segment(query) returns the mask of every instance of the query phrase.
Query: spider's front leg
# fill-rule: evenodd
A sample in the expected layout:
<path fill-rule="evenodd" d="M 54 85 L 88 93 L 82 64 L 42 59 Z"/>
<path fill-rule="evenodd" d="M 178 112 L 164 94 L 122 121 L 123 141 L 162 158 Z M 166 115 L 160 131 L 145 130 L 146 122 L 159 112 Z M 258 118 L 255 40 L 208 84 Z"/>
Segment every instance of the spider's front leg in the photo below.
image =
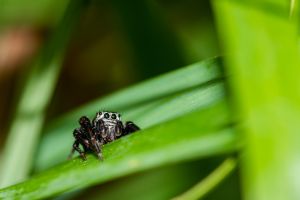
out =
<path fill-rule="evenodd" d="M 76 140 L 73 145 L 72 150 L 69 156 L 68 157 L 69 161 L 71 159 L 73 154 L 74 154 L 75 150 L 78 152 L 83 160 L 86 160 L 85 152 L 80 149 L 79 144 L 80 144 L 78 140 Z"/>
<path fill-rule="evenodd" d="M 93 127 L 93 132 L 94 134 L 90 140 L 90 147 L 94 152 L 97 156 L 99 160 L 103 160 L 102 150 L 104 142 L 104 141 L 96 127 Z"/>
<path fill-rule="evenodd" d="M 95 152 L 99 160 L 103 160 L 102 147 L 103 149 L 102 143 L 98 141 L 96 141 L 94 145 L 95 145 Z"/>
<path fill-rule="evenodd" d="M 74 137 L 75 137 L 75 141 L 72 148 L 70 155 L 69 154 L 68 159 L 71 159 L 73 154 L 74 154 L 75 150 L 78 152 L 83 160 L 87 160 L 86 159 L 85 153 L 86 151 L 90 146 L 89 142 L 86 138 L 85 140 L 85 134 L 84 136 L 83 130 L 77 129 L 75 129 L 73 133 Z M 84 151 L 81 150 L 79 146 L 80 143 L 83 146 L 84 150 Z"/>
<path fill-rule="evenodd" d="M 127 121 L 123 130 L 123 134 L 121 135 L 126 135 L 137 131 L 141 129 L 137 126 L 137 125 L 130 121 L 128 121 L 128 123 Z"/>

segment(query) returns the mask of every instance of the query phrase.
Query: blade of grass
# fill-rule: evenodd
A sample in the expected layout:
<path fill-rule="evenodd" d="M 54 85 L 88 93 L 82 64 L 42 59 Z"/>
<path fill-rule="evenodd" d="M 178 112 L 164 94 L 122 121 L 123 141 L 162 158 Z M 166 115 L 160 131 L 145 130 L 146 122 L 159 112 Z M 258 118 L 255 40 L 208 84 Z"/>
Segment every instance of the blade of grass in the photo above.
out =
<path fill-rule="evenodd" d="M 228 158 L 216 169 L 203 180 L 184 193 L 172 199 L 173 200 L 190 200 L 201 199 L 205 196 L 221 183 L 227 176 L 231 174 L 231 173 L 236 167 L 236 160 L 233 158 Z"/>
<path fill-rule="evenodd" d="M 217 83 L 221 76 L 219 62 L 217 59 L 210 59 L 158 77 L 133 86 L 115 93 L 109 96 L 86 105 L 54 122 L 46 129 L 46 134 L 41 143 L 36 160 L 36 171 L 40 171 L 61 162 L 65 160 L 73 140 L 71 133 L 74 128 L 78 126 L 77 123 L 79 117 L 83 115 L 90 115 L 92 118 L 96 111 L 103 109 L 106 110 L 114 110 L 122 113 L 125 120 L 134 120 L 140 127 L 145 128 L 169 120 L 197 109 L 204 108 L 218 101 L 223 98 L 224 94 L 222 85 Z M 55 149 L 52 148 L 55 144 Z"/>
<path fill-rule="evenodd" d="M 22 196 L 22 198 L 45 198 L 62 192 L 85 187 L 106 181 L 129 174 L 151 168 L 177 162 L 219 154 L 225 154 L 234 151 L 239 147 L 233 129 L 226 127 L 230 120 L 229 114 L 225 102 L 221 102 L 204 110 L 192 113 L 163 124 L 129 135 L 105 146 L 103 152 L 105 159 L 102 163 L 92 155 L 88 155 L 88 159 L 85 163 L 79 158 L 74 159 L 70 162 L 67 162 L 52 169 L 44 172 L 23 183 L 4 189 L 0 190 L 0 198 L 17 198 Z"/>
<path fill-rule="evenodd" d="M 295 16 L 298 12 L 299 9 L 297 4 L 300 3 L 298 1 L 294 0 L 290 0 L 289 15 L 289 17 L 298 17 L 296 16 Z"/>
<path fill-rule="evenodd" d="M 222 84 L 214 84 L 204 88 L 200 87 L 184 93 L 170 97 L 164 98 L 153 103 L 144 105 L 135 109 L 124 112 L 125 118 L 132 120 L 138 124 L 142 129 L 147 128 L 152 126 L 175 118 L 196 110 L 205 109 L 205 108 L 222 100 L 223 98 L 223 89 Z M 57 135 L 60 133 L 59 139 L 58 137 L 53 137 L 53 140 L 48 140 L 46 144 L 42 146 L 36 159 L 37 169 L 39 171 L 55 165 L 58 163 L 65 161 L 67 155 L 74 140 L 71 133 L 72 127 L 63 131 L 59 127 L 56 131 Z M 57 146 L 53 151 L 53 145 Z"/>
<path fill-rule="evenodd" d="M 274 1 L 259 1 L 263 4 L 267 3 L 277 7 L 281 14 L 267 11 L 269 7 L 248 6 L 241 1 L 220 0 L 214 2 L 216 14 L 219 24 L 221 41 L 223 41 L 225 52 L 230 54 L 225 60 L 229 71 L 232 75 L 231 84 L 238 104 L 237 109 L 242 117 L 245 143 L 245 148 L 242 155 L 242 169 L 244 192 L 245 199 L 254 200 L 263 200 L 268 199 L 277 200 L 286 199 L 293 200 L 300 199 L 299 182 L 300 178 L 299 145 L 300 138 L 299 131 L 300 127 L 299 120 L 300 116 L 299 57 L 297 43 L 298 35 L 298 23 L 296 19 L 289 16 L 288 5 L 289 1 L 280 0 Z"/>
<path fill-rule="evenodd" d="M 63 55 L 68 39 L 70 35 L 70 31 L 77 19 L 81 10 L 83 1 L 79 0 L 80 1 L 71 1 L 64 17 L 58 26 L 52 37 L 46 45 L 41 54 L 31 68 L 20 98 L 16 111 L 15 118 L 10 128 L 9 134 L 4 151 L 4 157 L 2 162 L 1 173 L 0 188 L 20 181 L 26 178 L 31 169 L 34 153 L 36 149 L 38 137 L 44 122 L 44 115 L 45 111 L 53 93 L 62 62 Z"/>
<path fill-rule="evenodd" d="M 165 74 L 157 76 L 156 77 L 124 89 L 100 99 L 98 99 L 71 112 L 62 117 L 54 122 L 54 126 L 59 126 L 63 125 L 67 121 L 71 121 L 84 114 L 87 115 L 94 115 L 95 109 L 99 109 L 104 108 L 110 110 L 128 109 L 132 107 L 149 102 L 164 97 L 184 91 L 191 88 L 196 87 L 211 81 L 222 77 L 221 70 L 221 60 L 218 58 L 214 58 L 205 60 Z"/>

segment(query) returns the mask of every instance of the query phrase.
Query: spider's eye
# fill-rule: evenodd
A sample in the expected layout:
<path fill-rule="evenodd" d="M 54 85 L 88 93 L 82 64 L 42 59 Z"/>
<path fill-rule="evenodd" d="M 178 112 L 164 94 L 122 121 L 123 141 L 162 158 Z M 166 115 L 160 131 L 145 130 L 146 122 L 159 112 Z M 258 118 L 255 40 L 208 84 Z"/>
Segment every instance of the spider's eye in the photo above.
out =
<path fill-rule="evenodd" d="M 107 113 L 105 113 L 104 116 L 104 118 L 108 119 L 109 118 L 109 114 Z"/>
<path fill-rule="evenodd" d="M 99 115 L 102 115 L 102 112 L 99 112 Z"/>
<path fill-rule="evenodd" d="M 119 119 L 121 116 L 119 113 L 118 115 Z"/>
<path fill-rule="evenodd" d="M 116 119 L 116 115 L 114 114 L 112 114 L 111 117 L 112 119 Z"/>

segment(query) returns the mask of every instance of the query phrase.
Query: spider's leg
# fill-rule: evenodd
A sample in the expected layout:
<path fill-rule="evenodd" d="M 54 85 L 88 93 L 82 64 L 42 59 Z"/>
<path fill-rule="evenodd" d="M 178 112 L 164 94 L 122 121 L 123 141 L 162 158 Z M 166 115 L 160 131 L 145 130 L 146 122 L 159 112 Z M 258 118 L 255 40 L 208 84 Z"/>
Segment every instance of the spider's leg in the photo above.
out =
<path fill-rule="evenodd" d="M 106 144 L 107 142 L 106 138 L 108 135 L 107 133 L 108 131 L 104 124 L 103 120 L 95 120 L 94 118 L 94 122 L 93 122 L 96 135 L 98 141 L 103 144 Z"/>
<path fill-rule="evenodd" d="M 123 135 L 126 135 L 137 131 L 141 129 L 137 126 L 137 125 L 130 121 L 128 121 L 127 123 L 126 121 L 125 128 L 123 130 Z"/>
<path fill-rule="evenodd" d="M 79 120 L 79 124 L 81 125 L 81 129 L 85 131 L 81 131 L 84 133 L 85 133 L 86 136 L 90 139 L 94 136 L 93 127 L 93 126 L 90 121 L 89 118 L 85 117 L 87 116 L 82 116 Z"/>
<path fill-rule="evenodd" d="M 118 121 L 115 129 L 116 138 L 120 138 L 124 133 L 124 127 L 121 121 Z"/>
<path fill-rule="evenodd" d="M 86 160 L 85 154 L 88 149 L 90 148 L 90 144 L 88 140 L 85 131 L 84 133 L 84 129 L 80 128 L 79 129 L 75 129 L 73 133 L 74 136 L 76 140 L 74 143 L 73 148 L 79 153 L 82 158 L 82 159 Z M 83 147 L 84 151 L 83 151 L 79 148 L 79 144 L 81 144 Z"/>
<path fill-rule="evenodd" d="M 87 138 L 87 135 L 83 129 L 79 128 L 80 129 L 75 129 L 73 133 L 73 135 L 78 142 L 83 146 L 87 147 L 88 149 L 90 146 L 90 144 Z"/>
<path fill-rule="evenodd" d="M 79 144 L 80 144 L 78 140 L 76 140 L 73 145 L 72 150 L 68 158 L 69 159 L 71 159 L 74 152 L 76 150 L 80 155 L 83 160 L 86 160 L 86 157 L 84 152 L 79 148 Z"/>
<path fill-rule="evenodd" d="M 94 152 L 97 156 L 99 160 L 103 160 L 102 150 L 102 146 L 105 142 L 102 136 L 102 133 L 104 129 L 104 124 L 102 120 L 96 120 L 96 118 L 95 118 L 92 123 L 93 127 L 92 128 L 93 136 L 90 141 L 92 146 L 93 146 L 93 150 Z"/>
<path fill-rule="evenodd" d="M 96 153 L 99 160 L 103 160 L 102 148 L 103 146 L 101 142 L 97 141 L 96 140 L 97 145 L 96 145 L 98 148 Z"/>

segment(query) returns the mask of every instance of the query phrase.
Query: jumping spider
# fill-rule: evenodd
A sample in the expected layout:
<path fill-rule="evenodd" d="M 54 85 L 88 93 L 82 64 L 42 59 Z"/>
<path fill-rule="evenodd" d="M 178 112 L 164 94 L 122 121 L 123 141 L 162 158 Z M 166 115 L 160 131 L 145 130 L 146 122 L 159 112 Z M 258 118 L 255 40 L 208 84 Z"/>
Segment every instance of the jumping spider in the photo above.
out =
<path fill-rule="evenodd" d="M 131 121 L 126 122 L 124 126 L 121 120 L 121 114 L 114 112 L 105 112 L 101 111 L 103 112 L 98 112 L 92 122 L 91 124 L 90 120 L 86 116 L 82 116 L 79 120 L 80 127 L 74 130 L 73 134 L 75 138 L 75 141 L 73 145 L 72 150 L 69 156 L 69 160 L 75 151 L 76 150 L 80 155 L 83 160 L 86 160 L 85 152 L 94 152 L 98 157 L 101 161 L 103 159 L 102 152 L 102 146 L 115 140 L 123 136 L 135 132 L 141 129 Z M 83 152 L 78 145 L 81 144 L 83 148 Z"/>

